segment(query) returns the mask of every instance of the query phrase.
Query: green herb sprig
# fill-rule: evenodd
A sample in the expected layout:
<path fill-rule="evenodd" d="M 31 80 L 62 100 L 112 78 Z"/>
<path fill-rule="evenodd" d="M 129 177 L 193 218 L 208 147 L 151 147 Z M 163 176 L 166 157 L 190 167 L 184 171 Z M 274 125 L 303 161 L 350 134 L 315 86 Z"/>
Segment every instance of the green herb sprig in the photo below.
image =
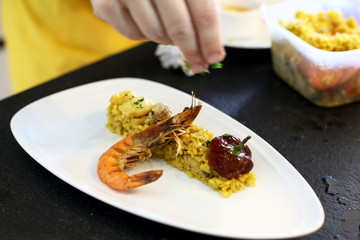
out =
<path fill-rule="evenodd" d="M 136 101 L 134 101 L 134 104 L 137 105 L 141 102 L 144 101 L 144 97 L 140 99 L 139 99 Z"/>
<path fill-rule="evenodd" d="M 198 74 L 206 74 L 210 73 L 210 70 L 208 69 L 221 69 L 223 68 L 223 64 L 220 62 L 213 64 L 209 64 L 209 68 L 204 70 L 204 72 Z M 190 66 L 186 61 L 185 64 L 183 71 L 187 73 L 190 72 Z"/>
<path fill-rule="evenodd" d="M 220 63 L 210 64 L 208 69 L 205 69 L 203 73 L 210 73 L 210 72 L 209 68 L 214 69 L 221 69 L 223 68 L 223 64 L 219 62 Z"/>

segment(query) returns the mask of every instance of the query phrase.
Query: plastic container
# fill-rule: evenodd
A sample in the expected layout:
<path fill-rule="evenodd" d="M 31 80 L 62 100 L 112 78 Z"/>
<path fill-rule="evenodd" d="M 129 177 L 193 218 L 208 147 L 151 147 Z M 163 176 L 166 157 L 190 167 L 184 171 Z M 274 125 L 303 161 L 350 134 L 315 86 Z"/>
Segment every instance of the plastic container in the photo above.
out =
<path fill-rule="evenodd" d="M 338 52 L 333 52 L 315 48 L 295 35 L 279 24 L 280 19 L 286 24 L 295 21 L 295 15 L 297 11 L 303 11 L 306 13 L 311 13 L 326 12 L 334 9 L 342 13 L 345 19 L 353 15 L 359 25 L 360 23 L 360 0 L 321 0 L 319 1 L 289 1 L 268 5 L 263 5 L 261 8 L 263 17 L 266 22 L 271 35 L 272 43 L 271 50 L 274 72 L 282 79 L 306 98 L 318 106 L 331 107 L 342 105 L 360 100 L 360 49 Z"/>

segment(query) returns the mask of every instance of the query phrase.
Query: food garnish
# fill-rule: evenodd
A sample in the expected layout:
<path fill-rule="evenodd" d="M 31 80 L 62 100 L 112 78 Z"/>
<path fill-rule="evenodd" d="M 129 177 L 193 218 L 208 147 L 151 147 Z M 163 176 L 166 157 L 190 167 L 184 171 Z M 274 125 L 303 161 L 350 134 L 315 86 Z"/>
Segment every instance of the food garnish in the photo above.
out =
<path fill-rule="evenodd" d="M 203 74 L 210 73 L 210 72 L 209 68 L 211 69 L 219 69 L 223 68 L 223 64 L 220 62 L 213 64 L 209 64 L 209 67 L 208 69 L 205 69 L 204 72 L 203 72 L 199 74 Z M 190 65 L 186 62 L 185 61 L 184 72 L 190 72 Z"/>
<path fill-rule="evenodd" d="M 245 143 L 250 139 L 250 135 L 241 141 L 240 139 L 232 135 L 228 134 L 224 134 L 224 135 L 216 137 L 212 140 L 210 144 L 209 163 L 210 167 L 223 177 L 230 178 L 236 177 L 242 174 L 250 172 L 253 167 L 252 156 L 251 150 Z"/>

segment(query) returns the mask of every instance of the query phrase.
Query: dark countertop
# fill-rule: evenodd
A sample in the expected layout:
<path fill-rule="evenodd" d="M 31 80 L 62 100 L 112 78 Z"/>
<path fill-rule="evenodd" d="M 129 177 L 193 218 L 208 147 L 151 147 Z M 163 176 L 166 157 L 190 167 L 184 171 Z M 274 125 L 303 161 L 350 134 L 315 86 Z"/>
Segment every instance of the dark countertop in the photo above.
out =
<path fill-rule="evenodd" d="M 1 133 L 0 170 L 0 239 L 170 239 L 217 239 L 217 238 L 182 230 L 164 225 L 138 217 L 108 205 L 91 197 L 62 181 L 33 160 L 18 144 L 12 135 L 9 124 L 12 116 L 23 107 L 32 102 L 53 93 L 87 83 L 105 79 L 123 77 L 138 77 L 160 82 L 188 93 L 193 90 L 201 99 L 226 113 L 254 131 L 281 153 L 302 175 L 313 188 L 323 205 L 326 216 L 325 223 L 319 231 L 298 239 L 359 239 L 360 209 L 360 104 L 356 103 L 330 109 L 317 107 L 305 99 L 278 78 L 272 71 L 270 50 L 252 50 L 228 48 L 223 70 L 214 70 L 210 75 L 201 75 L 189 78 L 184 76 L 180 71 L 162 69 L 154 53 L 156 45 L 149 43 L 108 58 L 65 75 L 29 90 L 0 101 L 0 129 Z"/>

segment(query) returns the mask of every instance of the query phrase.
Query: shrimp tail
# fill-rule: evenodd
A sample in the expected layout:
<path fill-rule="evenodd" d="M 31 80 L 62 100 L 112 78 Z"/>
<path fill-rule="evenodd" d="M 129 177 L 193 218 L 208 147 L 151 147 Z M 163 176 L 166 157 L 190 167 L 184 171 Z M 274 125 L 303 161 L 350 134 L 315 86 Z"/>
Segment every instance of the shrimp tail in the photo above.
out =
<path fill-rule="evenodd" d="M 140 173 L 129 176 L 119 167 L 119 162 L 116 158 L 108 157 L 103 155 L 99 160 L 97 170 L 98 175 L 102 182 L 106 183 L 110 187 L 116 190 L 124 190 L 129 189 L 136 188 L 155 181 L 162 176 L 163 170 L 153 170 Z"/>
<path fill-rule="evenodd" d="M 97 170 L 98 175 L 101 180 L 110 187 L 117 190 L 122 190 L 135 188 L 152 182 L 157 180 L 162 174 L 162 170 L 156 170 L 144 172 L 130 176 L 129 176 L 122 170 L 127 166 L 136 166 L 136 162 L 141 161 L 148 159 L 151 155 L 150 149 L 141 147 L 129 147 L 126 152 L 122 147 L 124 142 L 126 143 L 129 139 L 123 139 L 126 141 L 121 141 L 115 144 L 102 155 L 98 161 Z"/>
<path fill-rule="evenodd" d="M 129 177 L 127 185 L 128 188 L 135 188 L 155 181 L 162 176 L 163 170 L 150 170 L 152 171 L 148 171 L 137 174 L 135 174 Z"/>

